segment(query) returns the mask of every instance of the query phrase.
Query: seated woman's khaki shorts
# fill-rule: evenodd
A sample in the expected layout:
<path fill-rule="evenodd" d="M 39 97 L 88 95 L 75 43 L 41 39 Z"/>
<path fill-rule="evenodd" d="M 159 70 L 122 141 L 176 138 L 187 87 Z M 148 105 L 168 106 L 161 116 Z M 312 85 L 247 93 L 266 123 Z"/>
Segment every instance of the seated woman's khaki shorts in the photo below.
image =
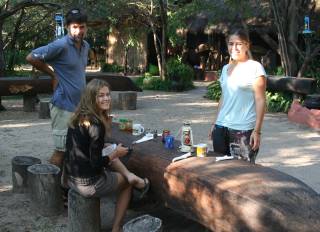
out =
<path fill-rule="evenodd" d="M 81 195 L 85 197 L 101 197 L 106 196 L 116 191 L 117 189 L 118 184 L 118 180 L 116 172 L 113 172 L 109 170 L 105 170 L 103 174 L 99 177 L 85 178 L 81 178 L 69 176 L 68 179 L 68 183 L 69 187 L 73 189 Z"/>

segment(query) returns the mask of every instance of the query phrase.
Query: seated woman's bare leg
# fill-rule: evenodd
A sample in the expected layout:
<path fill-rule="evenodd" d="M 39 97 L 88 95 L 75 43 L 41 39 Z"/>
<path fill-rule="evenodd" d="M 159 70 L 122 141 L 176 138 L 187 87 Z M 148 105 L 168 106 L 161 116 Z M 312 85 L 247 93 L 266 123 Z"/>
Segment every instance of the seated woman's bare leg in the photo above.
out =
<path fill-rule="evenodd" d="M 144 179 L 141 178 L 136 175 L 128 170 L 125 166 L 119 159 L 114 159 L 116 160 L 113 160 L 111 167 L 114 171 L 121 173 L 126 179 L 129 184 L 136 188 L 141 189 L 145 187 L 145 183 Z"/>
<path fill-rule="evenodd" d="M 117 173 L 118 184 L 117 188 L 119 191 L 115 210 L 114 219 L 112 230 L 112 232 L 118 232 L 122 231 L 122 221 L 125 215 L 126 211 L 127 210 L 131 195 L 132 187 L 127 181 L 125 177 L 121 174 Z"/>

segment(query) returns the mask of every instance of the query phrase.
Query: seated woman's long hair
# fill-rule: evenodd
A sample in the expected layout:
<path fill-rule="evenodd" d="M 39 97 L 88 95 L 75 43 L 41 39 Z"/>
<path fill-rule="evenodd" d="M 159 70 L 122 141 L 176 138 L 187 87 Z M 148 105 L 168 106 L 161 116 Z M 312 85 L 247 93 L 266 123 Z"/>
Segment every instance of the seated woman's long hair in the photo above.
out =
<path fill-rule="evenodd" d="M 69 125 L 73 128 L 77 125 L 86 126 L 86 127 L 90 126 L 90 121 L 99 120 L 104 124 L 107 133 L 111 133 L 111 119 L 110 115 L 111 107 L 111 103 L 109 110 L 105 110 L 101 112 L 98 108 L 97 103 L 97 97 L 100 89 L 104 87 L 108 87 L 109 91 L 111 91 L 110 86 L 106 81 L 98 79 L 92 79 L 87 85 L 81 96 L 80 102 L 73 116 L 71 117 Z"/>

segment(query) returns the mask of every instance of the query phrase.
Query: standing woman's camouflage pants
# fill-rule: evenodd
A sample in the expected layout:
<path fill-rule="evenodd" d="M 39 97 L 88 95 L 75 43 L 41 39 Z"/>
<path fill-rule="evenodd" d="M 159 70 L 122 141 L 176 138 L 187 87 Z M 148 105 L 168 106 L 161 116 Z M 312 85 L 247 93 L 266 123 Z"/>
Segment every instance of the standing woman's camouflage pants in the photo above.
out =
<path fill-rule="evenodd" d="M 212 132 L 213 146 L 215 152 L 221 153 L 224 155 L 231 155 L 240 159 L 242 159 L 252 162 L 250 163 L 255 163 L 255 160 L 258 153 L 258 149 L 254 151 L 249 144 L 250 142 L 250 137 L 253 130 L 236 130 L 225 127 L 216 124 Z"/>

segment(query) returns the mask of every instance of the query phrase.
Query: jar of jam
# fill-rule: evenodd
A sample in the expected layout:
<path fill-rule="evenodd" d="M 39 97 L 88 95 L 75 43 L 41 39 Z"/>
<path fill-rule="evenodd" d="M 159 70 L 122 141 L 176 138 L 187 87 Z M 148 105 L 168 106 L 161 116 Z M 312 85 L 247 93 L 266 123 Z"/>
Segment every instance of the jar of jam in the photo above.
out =
<path fill-rule="evenodd" d="M 164 131 L 163 129 L 162 136 L 162 142 L 165 143 L 165 140 L 166 136 L 170 135 L 170 130 L 166 129 Z"/>

